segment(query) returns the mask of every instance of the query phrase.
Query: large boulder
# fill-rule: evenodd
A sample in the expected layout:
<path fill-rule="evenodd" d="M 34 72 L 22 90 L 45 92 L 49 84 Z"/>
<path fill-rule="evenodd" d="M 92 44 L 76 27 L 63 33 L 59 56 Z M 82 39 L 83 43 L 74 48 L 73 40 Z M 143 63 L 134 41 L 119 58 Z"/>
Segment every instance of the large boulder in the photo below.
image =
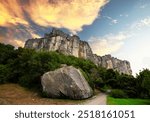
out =
<path fill-rule="evenodd" d="M 45 73 L 42 77 L 41 84 L 42 82 L 43 92 L 45 92 L 49 97 L 56 98 L 62 98 L 79 99 L 85 99 L 91 97 L 93 95 L 93 91 L 84 77 L 79 69 L 77 69 L 72 66 L 65 66 L 61 68 L 54 71 L 52 71 Z"/>

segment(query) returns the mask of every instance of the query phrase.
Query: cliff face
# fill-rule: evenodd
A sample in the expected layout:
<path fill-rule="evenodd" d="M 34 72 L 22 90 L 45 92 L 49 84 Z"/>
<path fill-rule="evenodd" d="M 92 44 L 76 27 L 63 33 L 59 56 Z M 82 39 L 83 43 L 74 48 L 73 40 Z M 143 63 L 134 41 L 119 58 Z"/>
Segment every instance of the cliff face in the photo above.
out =
<path fill-rule="evenodd" d="M 105 67 L 105 68 L 109 69 L 113 69 L 119 72 L 120 73 L 131 75 L 132 73 L 131 66 L 130 68 L 130 63 L 129 62 L 125 60 L 121 60 L 113 57 L 110 56 L 112 55 L 98 56 L 95 54 L 94 55 L 94 60 L 95 58 L 94 63 L 97 64 L 99 66 Z"/>
<path fill-rule="evenodd" d="M 70 36 L 59 30 L 53 29 L 51 33 L 49 34 L 45 34 L 44 38 L 36 39 L 31 39 L 27 40 L 25 44 L 25 48 L 33 48 L 37 50 L 42 50 L 53 51 L 57 51 L 63 53 L 67 55 L 72 55 L 76 57 L 87 59 L 89 59 L 94 56 L 93 55 L 92 51 L 88 43 L 84 41 L 81 41 L 79 37 L 77 36 Z"/>
<path fill-rule="evenodd" d="M 116 70 L 121 73 L 128 74 L 132 74 L 132 72 L 129 61 L 123 61 L 116 58 L 110 56 L 112 55 L 106 55 L 101 57 L 94 54 L 93 53 L 88 43 L 84 41 L 80 40 L 81 39 L 77 36 L 71 36 L 59 30 L 55 29 L 54 28 L 50 34 L 45 34 L 44 38 L 35 39 L 31 39 L 27 40 L 25 44 L 25 48 L 32 48 L 37 50 L 56 51 L 60 52 L 66 55 L 72 55 L 76 57 L 81 58 L 88 59 L 95 63 L 96 65 L 104 67 L 108 69 L 112 69 Z"/>

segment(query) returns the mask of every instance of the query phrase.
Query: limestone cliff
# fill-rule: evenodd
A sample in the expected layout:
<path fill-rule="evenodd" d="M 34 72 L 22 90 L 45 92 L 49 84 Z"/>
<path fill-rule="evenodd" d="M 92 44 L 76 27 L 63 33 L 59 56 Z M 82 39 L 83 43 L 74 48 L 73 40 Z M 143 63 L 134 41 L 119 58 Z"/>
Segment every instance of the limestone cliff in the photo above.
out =
<path fill-rule="evenodd" d="M 86 41 L 82 41 L 77 35 L 71 36 L 59 30 L 55 29 L 53 29 L 51 33 L 47 34 L 42 38 L 35 39 L 31 39 L 27 40 L 25 44 L 25 48 L 32 48 L 37 50 L 56 51 L 60 52 L 66 55 L 72 55 L 76 57 L 81 58 L 88 59 L 95 63 L 96 65 L 104 67 L 108 69 L 112 69 L 116 70 L 121 73 L 128 74 L 132 74 L 132 72 L 129 61 L 123 61 L 113 57 L 110 56 L 112 55 L 98 56 L 94 54 L 93 53 L 89 45 Z"/>
<path fill-rule="evenodd" d="M 113 57 L 110 55 L 100 56 L 96 56 L 98 55 L 94 54 L 94 63 L 98 65 L 99 66 L 105 67 L 105 68 L 109 69 L 113 69 L 119 72 L 120 73 L 127 74 L 131 75 L 132 73 L 131 66 L 130 68 L 130 63 L 129 62 L 125 60 L 121 60 Z"/>

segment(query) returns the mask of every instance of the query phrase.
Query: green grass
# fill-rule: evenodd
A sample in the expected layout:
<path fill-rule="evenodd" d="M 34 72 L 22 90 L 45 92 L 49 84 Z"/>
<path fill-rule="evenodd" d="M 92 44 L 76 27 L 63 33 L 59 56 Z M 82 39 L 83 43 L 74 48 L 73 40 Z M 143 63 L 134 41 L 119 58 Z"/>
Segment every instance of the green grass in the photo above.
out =
<path fill-rule="evenodd" d="M 107 99 L 107 105 L 150 105 L 150 99 L 133 99 L 129 98 L 125 99 L 119 98 L 115 98 L 108 96 Z"/>

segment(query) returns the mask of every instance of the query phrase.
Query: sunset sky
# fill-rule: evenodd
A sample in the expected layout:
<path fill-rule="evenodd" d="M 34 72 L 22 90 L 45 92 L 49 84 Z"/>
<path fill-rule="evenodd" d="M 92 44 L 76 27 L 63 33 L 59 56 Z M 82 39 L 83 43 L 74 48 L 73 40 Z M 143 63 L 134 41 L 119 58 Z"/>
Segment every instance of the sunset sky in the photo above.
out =
<path fill-rule="evenodd" d="M 0 43 L 11 44 L 16 47 L 23 46 L 25 41 L 30 38 L 38 38 L 42 37 L 45 33 L 49 33 L 52 27 L 59 28 L 64 31 L 71 34 L 76 34 L 83 40 L 88 41 L 92 48 L 93 52 L 99 55 L 111 54 L 111 55 L 120 59 L 126 59 L 131 63 L 131 67 L 134 75 L 144 68 L 150 68 L 150 0 L 0 0 Z"/>

